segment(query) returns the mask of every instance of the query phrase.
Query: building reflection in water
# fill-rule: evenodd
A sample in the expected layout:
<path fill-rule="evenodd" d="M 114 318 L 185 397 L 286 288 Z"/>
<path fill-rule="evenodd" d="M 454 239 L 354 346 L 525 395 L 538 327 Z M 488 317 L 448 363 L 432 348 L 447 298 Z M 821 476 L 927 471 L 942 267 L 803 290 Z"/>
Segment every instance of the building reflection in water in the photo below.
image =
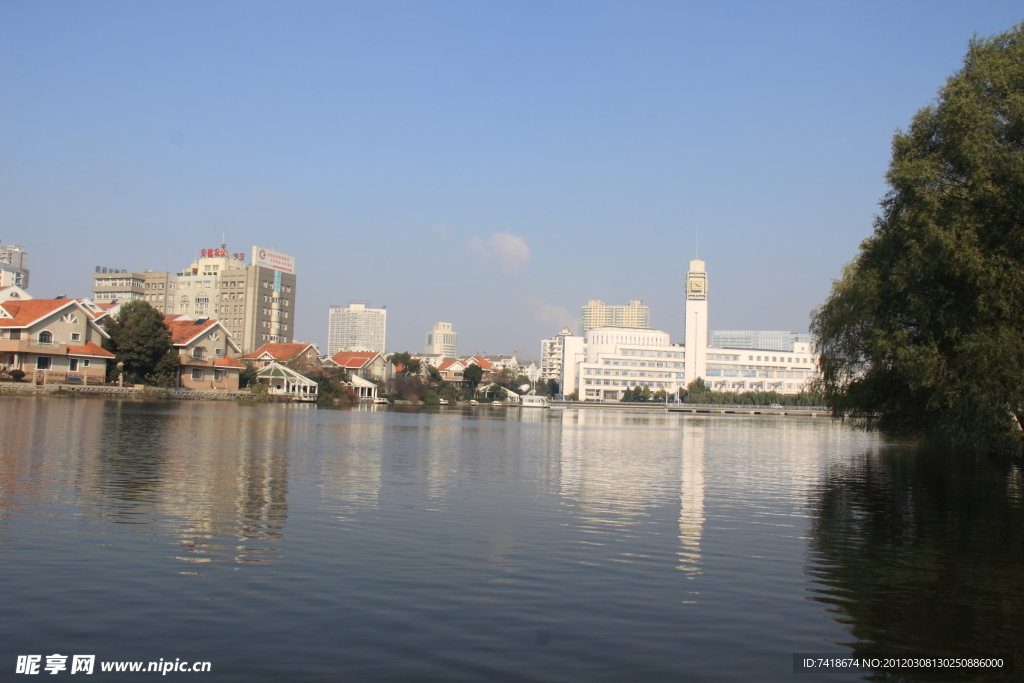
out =
<path fill-rule="evenodd" d="M 687 573 L 689 579 L 700 573 L 701 547 L 701 539 L 705 521 L 704 512 L 704 478 L 705 436 L 704 429 L 691 421 L 686 423 L 683 429 L 683 435 L 680 472 L 679 557 L 679 569 Z"/>
<path fill-rule="evenodd" d="M 332 422 L 321 425 L 317 444 L 306 444 L 321 452 L 321 474 L 319 483 L 321 491 L 321 509 L 344 520 L 360 510 L 376 509 L 379 505 L 379 499 L 385 431 L 380 420 L 361 415 L 352 415 L 352 419 L 346 422 Z M 371 404 L 364 407 L 363 413 L 377 407 Z"/>
<path fill-rule="evenodd" d="M 173 414 L 173 432 L 176 437 L 168 447 L 168 459 L 173 463 L 161 509 L 166 516 L 186 521 L 178 534 L 186 554 L 177 559 L 194 562 L 229 560 L 240 562 L 266 562 L 277 558 L 287 516 L 288 468 L 295 442 L 307 439 L 312 426 L 290 406 L 276 410 L 268 406 L 244 406 L 226 403 L 215 407 L 217 416 L 210 415 L 211 406 L 199 404 L 184 405 Z"/>
<path fill-rule="evenodd" d="M 564 411 L 562 419 L 561 444 L 561 495 L 572 502 L 585 531 L 595 534 L 618 533 L 640 524 L 652 508 L 674 503 L 678 494 L 680 429 L 671 428 L 679 425 L 679 416 L 592 410 Z"/>

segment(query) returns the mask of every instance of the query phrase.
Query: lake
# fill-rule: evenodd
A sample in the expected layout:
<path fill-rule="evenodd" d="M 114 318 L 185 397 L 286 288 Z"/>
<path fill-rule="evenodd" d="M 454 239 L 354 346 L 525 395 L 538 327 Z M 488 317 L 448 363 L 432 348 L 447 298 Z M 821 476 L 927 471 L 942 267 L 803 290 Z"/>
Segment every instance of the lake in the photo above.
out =
<path fill-rule="evenodd" d="M 870 675 L 862 672 L 793 673 L 793 653 L 1017 654 L 1024 642 L 1024 485 L 1019 465 L 897 442 L 820 418 L 719 417 L 619 411 L 360 407 L 348 410 L 222 402 L 152 402 L 7 396 L 0 398 L 0 670 L 13 679 L 18 656 L 95 654 L 95 680 L 153 679 L 154 673 L 102 672 L 101 662 L 210 662 L 209 673 L 170 672 L 166 676 L 219 681 L 847 681 Z M 1013 674 L 914 671 L 887 680 L 1013 680 Z"/>

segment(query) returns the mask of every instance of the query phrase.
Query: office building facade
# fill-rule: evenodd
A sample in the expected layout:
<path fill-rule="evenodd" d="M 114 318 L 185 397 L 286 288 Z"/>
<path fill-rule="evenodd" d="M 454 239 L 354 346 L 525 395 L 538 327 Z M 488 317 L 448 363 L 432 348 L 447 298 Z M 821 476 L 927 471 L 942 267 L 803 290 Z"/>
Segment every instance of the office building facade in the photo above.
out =
<path fill-rule="evenodd" d="M 250 266 L 245 263 L 246 253 L 229 253 L 223 244 L 219 249 L 200 250 L 200 257 L 179 273 L 144 270 L 136 273 L 97 267 L 93 275 L 93 300 L 100 304 L 138 300 L 144 300 L 165 314 L 181 314 L 220 321 L 245 354 L 268 342 L 291 343 L 294 333 L 296 282 L 295 257 L 258 246 L 253 246 Z"/>

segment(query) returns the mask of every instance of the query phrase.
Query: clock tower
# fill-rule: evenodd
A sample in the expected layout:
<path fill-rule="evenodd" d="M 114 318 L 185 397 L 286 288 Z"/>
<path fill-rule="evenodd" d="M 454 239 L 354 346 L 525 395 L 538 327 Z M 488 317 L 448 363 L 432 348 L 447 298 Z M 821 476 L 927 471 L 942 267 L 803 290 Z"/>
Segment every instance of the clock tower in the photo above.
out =
<path fill-rule="evenodd" d="M 690 261 L 686 279 L 685 330 L 685 382 L 688 384 L 698 377 L 706 377 L 706 363 L 708 334 L 707 319 L 707 277 L 704 260 L 695 259 Z"/>

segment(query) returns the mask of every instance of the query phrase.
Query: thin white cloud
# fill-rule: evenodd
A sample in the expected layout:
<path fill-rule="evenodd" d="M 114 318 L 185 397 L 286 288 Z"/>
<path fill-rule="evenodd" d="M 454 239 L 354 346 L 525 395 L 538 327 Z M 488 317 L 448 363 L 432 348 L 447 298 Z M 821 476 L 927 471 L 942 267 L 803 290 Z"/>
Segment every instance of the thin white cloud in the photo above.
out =
<path fill-rule="evenodd" d="M 576 321 L 572 314 L 563 306 L 547 303 L 536 303 L 533 307 L 533 315 L 535 319 L 552 329 L 560 329 L 564 327 L 574 330 Z"/>
<path fill-rule="evenodd" d="M 472 238 L 467 246 L 468 250 L 478 256 L 483 260 L 492 261 L 497 261 L 501 273 L 507 275 L 516 272 L 528 263 L 531 257 L 530 249 L 520 237 L 506 233 L 496 231 L 485 243 L 479 238 Z"/>

